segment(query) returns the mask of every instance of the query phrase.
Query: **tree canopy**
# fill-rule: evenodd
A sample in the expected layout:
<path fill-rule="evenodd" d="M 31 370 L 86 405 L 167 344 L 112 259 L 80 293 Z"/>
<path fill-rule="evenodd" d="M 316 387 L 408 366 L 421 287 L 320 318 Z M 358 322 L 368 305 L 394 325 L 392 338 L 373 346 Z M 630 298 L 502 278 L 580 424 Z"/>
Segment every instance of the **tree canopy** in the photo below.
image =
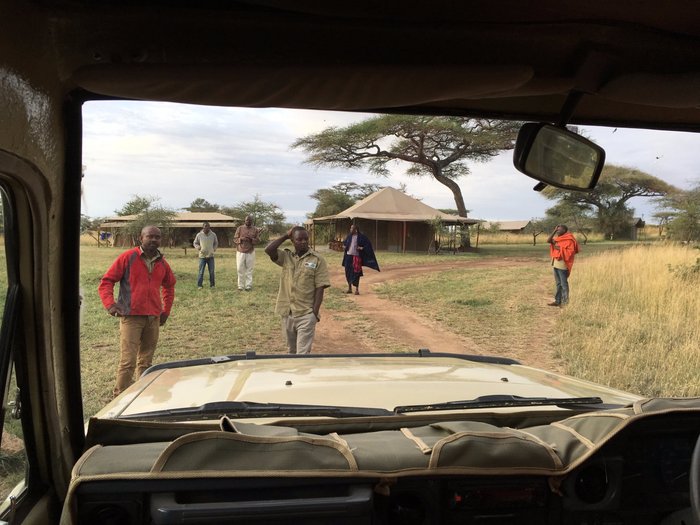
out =
<path fill-rule="evenodd" d="M 546 216 L 544 220 L 546 225 L 546 231 L 552 230 L 557 224 L 563 224 L 574 230 L 583 237 L 583 243 L 586 244 L 588 240 L 588 233 L 595 228 L 596 219 L 591 205 L 576 203 L 562 200 L 554 206 L 546 210 Z"/>
<path fill-rule="evenodd" d="M 315 191 L 310 197 L 318 201 L 315 211 L 308 216 L 311 217 L 322 217 L 337 214 L 351 206 L 360 200 L 385 187 L 377 184 L 359 184 L 352 182 L 343 182 L 328 188 L 322 188 Z"/>
<path fill-rule="evenodd" d="M 686 191 L 679 190 L 668 194 L 660 203 L 666 208 L 672 210 L 668 215 L 668 230 L 671 238 L 687 242 L 700 240 L 700 181 L 694 187 Z"/>
<path fill-rule="evenodd" d="M 174 210 L 165 207 L 157 202 L 161 199 L 156 196 L 143 196 L 135 195 L 117 212 L 119 216 L 130 215 L 136 215 L 136 218 L 123 227 L 124 231 L 128 233 L 132 238 L 133 243 L 137 244 L 138 239 L 144 226 L 154 225 L 160 228 L 164 237 L 167 238 L 172 220 L 175 214 Z"/>
<path fill-rule="evenodd" d="M 219 212 L 221 207 L 217 204 L 210 203 L 205 198 L 198 197 L 192 201 L 190 205 L 184 209 L 190 212 Z"/>
<path fill-rule="evenodd" d="M 132 195 L 132 198 L 123 205 L 121 209 L 115 211 L 116 214 L 120 216 L 133 215 L 137 215 L 152 206 L 159 198 L 155 196 L 148 196 Z"/>
<path fill-rule="evenodd" d="M 257 193 L 252 201 L 243 201 L 231 207 L 221 206 L 221 212 L 237 219 L 242 220 L 248 215 L 252 216 L 254 225 L 264 228 L 266 233 L 286 231 L 285 215 L 277 204 L 263 201 Z M 262 238 L 266 238 L 265 234 Z"/>
<path fill-rule="evenodd" d="M 517 122 L 456 117 L 396 115 L 381 115 L 344 127 L 330 127 L 318 133 L 298 139 L 292 144 L 292 148 L 302 148 L 307 154 L 306 162 L 319 166 L 323 165 L 353 169 L 365 169 L 377 176 L 388 176 L 390 163 L 402 161 L 410 164 L 405 173 L 415 176 L 429 176 L 449 188 L 453 195 L 459 216 L 467 217 L 467 211 L 462 193 L 456 179 L 470 173 L 468 162 L 486 162 L 504 150 L 513 148 L 519 126 Z"/>
<path fill-rule="evenodd" d="M 634 211 L 629 205 L 630 199 L 637 197 L 660 197 L 676 190 L 673 186 L 658 178 L 636 169 L 622 166 L 608 165 L 603 170 L 597 186 L 593 190 L 585 192 L 564 190 L 550 186 L 546 187 L 542 193 L 546 198 L 559 201 L 559 203 L 579 206 L 581 211 L 591 210 L 595 217 L 597 228 L 609 238 L 616 238 L 628 230 Z"/>

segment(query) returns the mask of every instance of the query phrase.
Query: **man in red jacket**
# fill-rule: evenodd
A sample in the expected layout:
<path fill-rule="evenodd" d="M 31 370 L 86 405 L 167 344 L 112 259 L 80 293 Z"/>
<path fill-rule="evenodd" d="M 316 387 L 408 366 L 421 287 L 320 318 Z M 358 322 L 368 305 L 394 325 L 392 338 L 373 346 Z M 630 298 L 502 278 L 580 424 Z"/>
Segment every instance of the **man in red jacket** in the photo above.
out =
<path fill-rule="evenodd" d="M 568 230 L 568 226 L 559 224 L 554 229 L 546 241 L 550 244 L 550 256 L 552 260 L 552 266 L 554 270 L 555 284 L 556 285 L 554 302 L 548 303 L 549 306 L 562 306 L 567 304 L 569 299 L 569 291 L 568 278 L 572 269 L 575 255 L 580 251 L 575 237 Z"/>
<path fill-rule="evenodd" d="M 171 311 L 174 297 L 176 279 L 170 267 L 159 250 L 161 239 L 160 229 L 154 226 L 147 226 L 142 229 L 140 237 L 141 245 L 122 253 L 109 268 L 101 280 L 98 290 L 103 304 L 111 316 L 120 317 L 120 359 L 114 391 L 115 398 L 132 383 L 135 368 L 138 377 L 151 365 L 153 356 L 159 338 L 159 327 L 165 324 Z M 120 283 L 118 301 L 114 300 L 114 284 Z"/>

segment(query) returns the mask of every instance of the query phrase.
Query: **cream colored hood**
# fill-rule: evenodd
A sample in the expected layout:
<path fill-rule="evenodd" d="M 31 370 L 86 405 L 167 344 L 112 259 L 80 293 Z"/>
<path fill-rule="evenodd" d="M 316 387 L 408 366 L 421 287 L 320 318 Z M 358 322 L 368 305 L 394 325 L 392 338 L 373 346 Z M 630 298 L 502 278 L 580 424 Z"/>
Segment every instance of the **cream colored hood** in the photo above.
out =
<path fill-rule="evenodd" d="M 496 364 L 472 361 L 456 357 L 431 357 L 399 356 L 393 357 L 359 356 L 355 357 L 330 357 L 262 359 L 245 359 L 209 364 L 159 369 L 146 375 L 98 413 L 96 417 L 113 418 L 147 412 L 194 407 L 213 402 L 230 401 L 364 407 L 392 409 L 398 405 L 426 404 L 471 399 L 488 395 L 509 395 L 527 397 L 550 397 L 554 398 L 599 396 L 607 403 L 626 404 L 640 398 L 630 394 L 587 382 L 519 365 Z"/>

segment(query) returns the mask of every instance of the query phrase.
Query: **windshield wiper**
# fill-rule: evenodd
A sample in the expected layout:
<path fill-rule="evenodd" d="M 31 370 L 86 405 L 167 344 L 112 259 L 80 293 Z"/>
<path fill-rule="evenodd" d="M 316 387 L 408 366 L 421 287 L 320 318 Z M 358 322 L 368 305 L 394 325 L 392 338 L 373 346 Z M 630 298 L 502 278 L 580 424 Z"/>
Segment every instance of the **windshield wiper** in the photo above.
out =
<path fill-rule="evenodd" d="M 209 419 L 225 416 L 232 418 L 243 417 L 289 417 L 320 416 L 341 418 L 346 417 L 382 416 L 393 415 L 393 411 L 381 408 L 331 406 L 319 405 L 264 403 L 237 401 L 233 402 L 213 402 L 194 407 L 190 407 L 144 412 L 118 416 L 119 419 L 127 419 L 178 420 Z"/>
<path fill-rule="evenodd" d="M 565 408 L 609 408 L 608 404 L 603 406 L 603 400 L 599 397 L 552 398 L 546 397 L 525 397 L 509 395 L 487 395 L 468 400 L 463 400 L 432 404 L 397 406 L 393 409 L 395 414 L 430 411 L 491 408 L 514 407 L 541 406 L 550 405 Z"/>

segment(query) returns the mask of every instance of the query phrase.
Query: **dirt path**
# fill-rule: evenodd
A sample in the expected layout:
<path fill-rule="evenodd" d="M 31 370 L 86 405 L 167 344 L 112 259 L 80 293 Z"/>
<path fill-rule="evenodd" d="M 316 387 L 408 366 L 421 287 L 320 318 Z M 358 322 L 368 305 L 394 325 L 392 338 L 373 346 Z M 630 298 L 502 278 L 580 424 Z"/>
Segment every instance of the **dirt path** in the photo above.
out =
<path fill-rule="evenodd" d="M 366 271 L 361 283 L 361 296 L 349 295 L 350 300 L 360 303 L 363 314 L 371 318 L 412 349 L 428 348 L 436 352 L 471 354 L 485 354 L 472 339 L 457 334 L 409 309 L 404 306 L 379 297 L 373 290 L 375 285 L 389 281 L 460 268 L 483 268 L 527 266 L 533 264 L 532 259 L 488 259 L 477 261 L 472 260 L 420 265 L 395 266 L 379 272 Z M 318 325 L 314 345 L 314 353 L 378 353 L 386 350 L 365 343 L 352 340 L 347 335 L 352 333 L 352 315 L 322 310 L 322 322 Z M 546 307 L 543 300 L 541 311 L 541 321 L 538 325 L 540 334 L 529 348 L 521 349 L 514 355 L 511 349 L 504 349 L 502 356 L 514 358 L 525 364 L 553 371 L 561 371 L 561 365 L 542 344 L 553 325 L 552 311 Z M 343 270 L 334 268 L 331 272 L 331 281 L 333 286 L 344 290 L 346 286 Z M 548 291 L 543 289 L 543 298 Z M 435 339 L 439 333 L 439 342 Z"/>

